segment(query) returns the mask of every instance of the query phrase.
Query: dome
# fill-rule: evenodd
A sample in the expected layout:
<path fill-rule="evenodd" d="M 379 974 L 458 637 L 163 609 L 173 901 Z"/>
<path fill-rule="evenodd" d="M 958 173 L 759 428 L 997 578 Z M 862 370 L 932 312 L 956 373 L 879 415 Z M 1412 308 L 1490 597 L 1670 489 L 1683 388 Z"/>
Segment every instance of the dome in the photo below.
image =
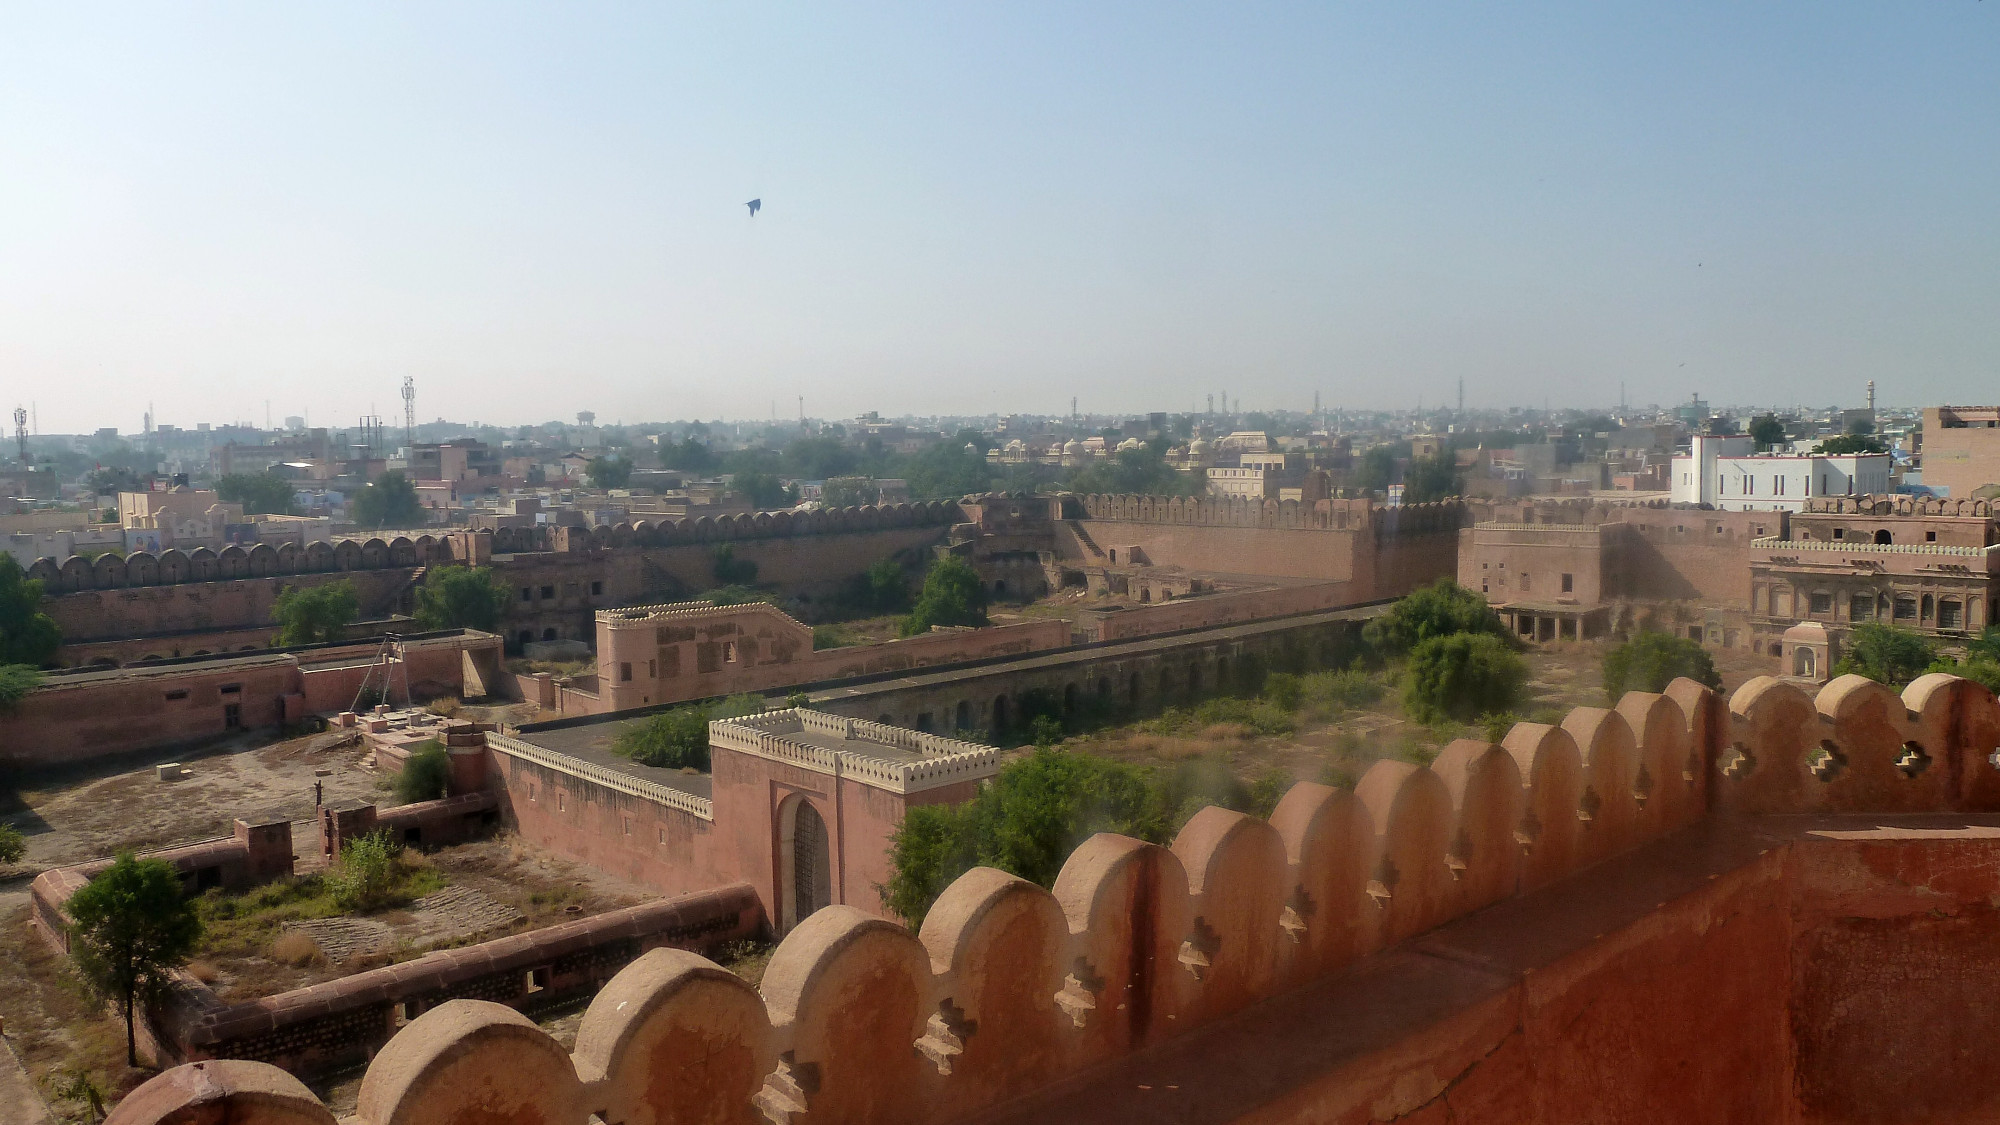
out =
<path fill-rule="evenodd" d="M 1078 455 L 1082 453 L 1083 447 L 1079 440 L 1072 438 L 1062 446 L 1062 452 L 1067 455 Z"/>
<path fill-rule="evenodd" d="M 1137 450 L 1141 448 L 1141 442 L 1136 438 L 1128 438 L 1118 444 L 1116 448 L 1118 452 L 1122 452 L 1130 450 Z"/>
<path fill-rule="evenodd" d="M 1210 443 L 1204 439 L 1197 438 L 1188 446 L 1188 453 L 1192 456 L 1204 456 L 1210 452 Z"/>

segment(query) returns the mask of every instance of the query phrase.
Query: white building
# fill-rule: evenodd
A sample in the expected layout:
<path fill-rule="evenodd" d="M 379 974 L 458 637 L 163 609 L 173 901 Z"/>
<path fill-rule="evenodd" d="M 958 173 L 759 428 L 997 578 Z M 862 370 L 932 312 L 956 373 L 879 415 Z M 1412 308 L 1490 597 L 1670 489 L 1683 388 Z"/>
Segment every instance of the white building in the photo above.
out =
<path fill-rule="evenodd" d="M 1728 511 L 1771 510 L 1803 511 L 1810 497 L 1879 494 L 1891 491 L 1890 473 L 1891 457 L 1887 454 L 1844 455 L 1756 453 L 1754 440 L 1746 436 L 1711 437 L 1693 436 L 1690 452 L 1672 457 L 1672 500 L 1677 503 L 1701 504 Z"/>

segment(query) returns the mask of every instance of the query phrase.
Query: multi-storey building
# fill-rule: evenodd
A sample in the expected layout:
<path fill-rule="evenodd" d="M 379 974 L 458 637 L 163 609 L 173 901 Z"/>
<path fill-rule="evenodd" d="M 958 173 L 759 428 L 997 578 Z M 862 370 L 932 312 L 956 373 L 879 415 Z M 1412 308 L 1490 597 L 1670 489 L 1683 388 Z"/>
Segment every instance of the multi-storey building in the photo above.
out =
<path fill-rule="evenodd" d="M 2000 406 L 1960 407 L 1946 406 L 1924 409 L 1921 442 L 1923 484 L 1935 493 L 1955 499 L 1972 498 L 1979 489 L 2000 483 Z"/>
<path fill-rule="evenodd" d="M 1757 453 L 1753 439 L 1743 436 L 1714 437 L 1697 436 L 1690 439 L 1690 452 L 1672 458 L 1671 485 L 1672 501 L 1731 511 L 1780 510 L 1797 512 L 1805 510 L 1808 500 L 1816 497 L 1878 495 L 1891 491 L 1889 454 L 1854 454 L 1850 455 Z"/>
<path fill-rule="evenodd" d="M 2000 582 L 2000 533 L 1990 515 L 1923 513 L 1894 514 L 1893 501 L 1866 497 L 1856 501 L 1816 501 L 1808 511 L 1791 516 L 1788 534 L 1757 539 L 1750 555 L 1753 646 L 1782 656 L 1784 632 L 1795 625 L 1812 622 L 1823 626 L 1836 643 L 1858 623 L 1881 622 L 1906 627 L 1946 641 L 1976 633 L 2000 619 L 1992 608 L 1996 582 Z"/>

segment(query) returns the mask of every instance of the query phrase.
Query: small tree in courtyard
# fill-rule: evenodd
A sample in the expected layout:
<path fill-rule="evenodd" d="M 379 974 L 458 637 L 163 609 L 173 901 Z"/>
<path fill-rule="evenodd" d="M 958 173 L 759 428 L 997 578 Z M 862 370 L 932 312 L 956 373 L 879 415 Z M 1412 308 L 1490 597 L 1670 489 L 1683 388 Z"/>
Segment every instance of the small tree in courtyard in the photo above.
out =
<path fill-rule="evenodd" d="M 283 645 L 299 645 L 341 640 L 345 633 L 345 627 L 359 617 L 359 603 L 353 584 L 347 579 L 315 586 L 291 588 L 279 594 L 272 611 L 273 620 L 280 626 L 279 643 Z"/>
<path fill-rule="evenodd" d="M 985 590 L 977 573 L 967 562 L 956 556 L 946 556 L 934 565 L 926 576 L 923 587 L 910 615 L 905 619 L 900 630 L 903 636 L 914 636 L 928 631 L 934 626 L 982 626 L 987 623 Z"/>
<path fill-rule="evenodd" d="M 135 1009 L 137 1002 L 155 995 L 165 984 L 171 971 L 186 963 L 199 940 L 203 928 L 192 904 L 183 894 L 178 875 L 170 864 L 160 859 L 137 860 L 130 852 L 119 854 L 114 863 L 69 898 L 66 908 L 71 917 L 70 952 L 81 977 L 98 996 L 121 1003 L 127 1030 L 128 1064 L 137 1067 Z"/>
<path fill-rule="evenodd" d="M 1364 627 L 1363 637 L 1382 656 L 1395 656 L 1409 651 L 1425 639 L 1463 633 L 1484 633 L 1499 638 L 1507 636 L 1506 627 L 1483 596 L 1446 578 L 1397 600 L 1386 615 L 1372 620 Z"/>
<path fill-rule="evenodd" d="M 461 628 L 493 632 L 508 603 L 508 592 L 495 581 L 490 569 L 481 567 L 448 566 L 430 570 L 416 595 L 415 619 L 419 627 L 426 630 Z"/>
<path fill-rule="evenodd" d="M 448 752 L 442 744 L 433 739 L 420 744 L 411 751 L 395 781 L 397 796 L 405 804 L 436 800 L 446 795 L 450 769 Z"/>
<path fill-rule="evenodd" d="M 1676 678 L 1686 677 L 1716 690 L 1721 689 L 1721 680 L 1709 653 L 1698 642 L 1664 633 L 1648 631 L 1612 649 L 1605 657 L 1603 667 L 1606 692 L 1613 704 L 1628 691 L 1661 692 Z"/>
<path fill-rule="evenodd" d="M 0 864 L 11 864 L 19 862 L 26 854 L 25 839 L 19 830 L 10 825 L 0 824 Z"/>
<path fill-rule="evenodd" d="M 1834 675 L 1856 674 L 1892 686 L 1904 685 L 1927 670 L 1935 659 L 1935 648 L 1922 635 L 1902 627 L 1872 622 L 1855 625 L 1849 636 L 1846 651 L 1832 670 Z"/>

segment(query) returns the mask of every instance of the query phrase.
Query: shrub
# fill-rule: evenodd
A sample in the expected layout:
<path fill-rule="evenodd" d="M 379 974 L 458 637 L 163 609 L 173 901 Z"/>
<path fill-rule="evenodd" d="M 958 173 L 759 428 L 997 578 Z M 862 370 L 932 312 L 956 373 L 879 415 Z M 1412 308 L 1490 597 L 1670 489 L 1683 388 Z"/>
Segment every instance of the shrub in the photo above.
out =
<path fill-rule="evenodd" d="M 345 579 L 310 587 L 295 587 L 280 592 L 273 605 L 272 620 L 280 626 L 279 643 L 283 645 L 300 645 L 341 640 L 344 636 L 347 625 L 358 619 L 360 613 L 358 596 L 352 582 Z"/>
<path fill-rule="evenodd" d="M 1364 640 L 1381 656 L 1396 656 L 1411 651 L 1424 640 L 1457 634 L 1484 634 L 1503 639 L 1508 637 L 1505 625 L 1480 594 L 1460 586 L 1450 579 L 1441 579 L 1433 586 L 1419 590 L 1398 600 L 1387 614 L 1370 621 L 1363 629 Z"/>
<path fill-rule="evenodd" d="M 338 867 L 324 879 L 335 902 L 344 910 L 367 911 L 389 904 L 398 881 L 400 848 L 392 842 L 387 832 L 383 831 L 348 840 L 343 844 Z"/>
<path fill-rule="evenodd" d="M 1526 663 L 1496 636 L 1461 633 L 1427 638 L 1411 650 L 1404 699 L 1406 709 L 1421 721 L 1432 722 L 1444 719 L 1468 720 L 1480 714 L 1511 710 L 1520 702 L 1527 677 Z"/>
<path fill-rule="evenodd" d="M 706 771 L 710 766 L 708 723 L 712 720 L 759 713 L 764 710 L 762 697 L 752 693 L 743 693 L 714 702 L 671 708 L 621 732 L 614 741 L 613 751 L 644 765 Z"/>
<path fill-rule="evenodd" d="M 25 840 L 19 830 L 10 825 L 0 824 L 0 863 L 11 864 L 19 862 L 25 856 Z"/>
<path fill-rule="evenodd" d="M 324 953 L 314 939 L 304 930 L 294 928 L 284 930 L 272 944 L 270 954 L 273 960 L 296 967 L 304 967 L 324 960 Z"/>
<path fill-rule="evenodd" d="M 412 750 L 396 779 L 395 791 L 401 803 L 408 804 L 439 799 L 446 795 L 450 770 L 448 753 L 442 744 L 433 739 L 420 744 Z"/>
<path fill-rule="evenodd" d="M 936 562 L 926 576 L 923 587 L 910 615 L 902 623 L 901 634 L 906 637 L 922 634 L 935 626 L 984 626 L 987 622 L 985 589 L 976 571 L 964 560 L 954 555 L 949 555 Z"/>
<path fill-rule="evenodd" d="M 1605 656 L 1603 666 L 1606 693 L 1613 706 L 1628 691 L 1661 692 L 1676 678 L 1685 677 L 1701 683 L 1714 690 L 1721 690 L 1721 681 L 1710 654 L 1698 642 L 1664 633 L 1647 631 L 1612 649 Z"/>
<path fill-rule="evenodd" d="M 1295 711 L 1302 705 L 1304 688 L 1301 679 L 1296 673 L 1274 672 L 1266 676 L 1262 693 L 1271 703 L 1288 711 Z"/>
<path fill-rule="evenodd" d="M 713 554 L 713 573 L 716 581 L 723 586 L 746 586 L 755 582 L 759 565 L 753 560 L 736 558 L 732 545 L 725 544 L 716 548 Z"/>

